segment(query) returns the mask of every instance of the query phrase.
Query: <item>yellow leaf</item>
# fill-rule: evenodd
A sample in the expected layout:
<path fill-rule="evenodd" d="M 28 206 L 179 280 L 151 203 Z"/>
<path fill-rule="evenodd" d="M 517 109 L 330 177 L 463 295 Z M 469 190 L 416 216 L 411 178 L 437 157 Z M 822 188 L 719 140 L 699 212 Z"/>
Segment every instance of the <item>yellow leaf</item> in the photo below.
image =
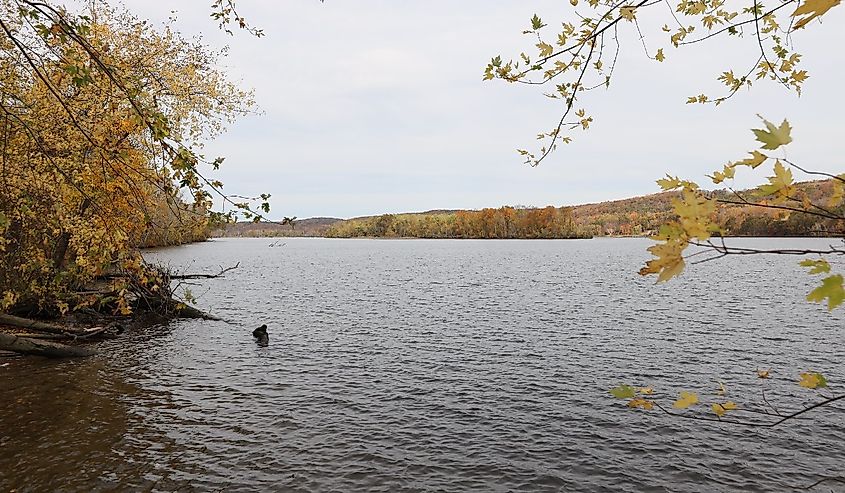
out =
<path fill-rule="evenodd" d="M 809 76 L 806 71 L 807 70 L 803 70 L 799 71 L 793 71 L 791 75 L 791 79 L 796 83 L 801 83 L 806 80 Z"/>
<path fill-rule="evenodd" d="M 632 6 L 623 6 L 620 10 L 620 14 L 622 18 L 624 18 L 629 21 L 635 21 L 635 12 L 636 8 Z"/>
<path fill-rule="evenodd" d="M 763 196 L 777 195 L 781 199 L 785 199 L 789 197 L 793 194 L 793 177 L 791 169 L 784 167 L 778 159 L 774 166 L 774 176 L 768 177 L 769 184 L 760 185 L 759 189 Z"/>
<path fill-rule="evenodd" d="M 719 388 L 717 391 L 717 395 L 721 395 L 719 396 L 725 395 L 726 391 L 726 390 L 725 386 L 723 382 L 718 382 L 719 386 Z"/>
<path fill-rule="evenodd" d="M 699 402 L 697 394 L 685 391 L 682 391 L 680 394 L 679 399 L 674 402 L 673 407 L 679 409 L 685 409 Z"/>
<path fill-rule="evenodd" d="M 651 387 L 642 387 L 644 388 L 639 388 L 638 391 L 640 394 L 649 395 L 653 394 L 654 393 L 654 389 Z"/>
<path fill-rule="evenodd" d="M 661 188 L 664 191 L 674 190 L 682 186 L 681 180 L 677 177 L 673 177 L 667 174 L 665 178 L 656 180 L 656 182 Z"/>
<path fill-rule="evenodd" d="M 682 192 L 680 199 L 673 199 L 672 204 L 675 212 L 679 217 L 680 224 L 689 238 L 697 238 L 701 240 L 705 240 L 709 239 L 715 226 L 711 219 L 716 210 L 716 200 L 705 197 L 700 191 L 686 188 Z"/>
<path fill-rule="evenodd" d="M 807 16 L 797 21 L 793 29 L 798 29 L 802 28 L 813 19 L 822 15 L 832 8 L 840 4 L 840 0 L 806 0 L 792 13 L 792 17 Z"/>
<path fill-rule="evenodd" d="M 752 156 L 741 161 L 734 163 L 737 165 L 745 165 L 750 167 L 753 169 L 757 167 L 765 161 L 768 157 L 760 152 L 755 150 L 750 153 Z"/>
<path fill-rule="evenodd" d="M 635 408 L 642 408 L 646 410 L 652 410 L 654 405 L 652 401 L 645 399 L 641 397 L 635 397 L 628 403 L 628 407 Z"/>
<path fill-rule="evenodd" d="M 540 56 L 545 57 L 552 55 L 554 50 L 553 46 L 548 44 L 544 42 L 541 42 L 536 45 L 539 50 L 539 52 Z"/>
<path fill-rule="evenodd" d="M 731 401 L 720 404 L 716 403 L 712 404 L 711 408 L 716 415 L 720 418 L 725 415 L 728 411 L 737 409 L 737 405 Z"/>
<path fill-rule="evenodd" d="M 799 385 L 806 388 L 811 389 L 822 388 L 827 387 L 827 382 L 824 376 L 819 373 L 815 372 L 805 372 L 800 374 L 801 378 Z"/>
<path fill-rule="evenodd" d="M 757 373 L 758 378 L 763 379 L 769 379 L 770 377 L 770 370 L 759 370 L 758 368 Z"/>
<path fill-rule="evenodd" d="M 832 184 L 832 190 L 830 198 L 828 204 L 830 207 L 834 207 L 840 204 L 845 196 L 845 184 L 840 180 L 845 179 L 845 175 L 840 175 L 836 178 L 840 178 L 838 179 L 833 179 Z"/>
<path fill-rule="evenodd" d="M 647 261 L 646 266 L 639 271 L 639 275 L 658 274 L 658 278 L 657 282 L 664 282 L 680 274 L 683 270 L 685 265 L 682 254 L 687 245 L 687 241 L 675 239 L 676 240 L 670 240 L 665 243 L 654 245 L 647 250 L 658 258 Z"/>
<path fill-rule="evenodd" d="M 655 59 L 659 62 L 661 62 L 665 60 L 665 56 L 661 47 L 659 50 L 658 48 L 656 55 L 655 54 Z"/>

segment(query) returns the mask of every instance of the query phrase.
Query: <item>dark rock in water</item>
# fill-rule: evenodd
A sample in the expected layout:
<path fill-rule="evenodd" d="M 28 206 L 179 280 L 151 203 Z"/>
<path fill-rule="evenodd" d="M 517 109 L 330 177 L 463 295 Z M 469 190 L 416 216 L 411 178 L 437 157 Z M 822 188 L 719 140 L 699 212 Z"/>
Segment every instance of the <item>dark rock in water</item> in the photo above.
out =
<path fill-rule="evenodd" d="M 262 325 L 253 331 L 253 335 L 256 341 L 260 345 L 267 345 L 269 342 L 269 337 L 267 332 L 267 328 L 266 324 Z"/>

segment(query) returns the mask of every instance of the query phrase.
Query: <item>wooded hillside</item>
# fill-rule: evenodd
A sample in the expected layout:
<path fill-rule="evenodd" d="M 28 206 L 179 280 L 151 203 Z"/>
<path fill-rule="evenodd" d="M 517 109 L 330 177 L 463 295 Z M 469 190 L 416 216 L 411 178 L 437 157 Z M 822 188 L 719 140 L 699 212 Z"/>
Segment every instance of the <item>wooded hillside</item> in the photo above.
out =
<path fill-rule="evenodd" d="M 435 210 L 418 213 L 406 213 L 359 217 L 346 220 L 334 218 L 313 218 L 296 221 L 294 227 L 265 222 L 229 224 L 214 232 L 214 236 L 256 237 L 295 236 L 358 237 L 481 238 L 571 238 L 597 236 L 645 236 L 653 234 L 674 215 L 672 201 L 678 192 L 663 192 L 620 200 L 558 208 L 551 206 L 541 208 L 504 206 L 498 209 L 486 208 L 479 211 L 455 210 Z M 841 231 L 843 226 L 835 221 L 804 215 L 790 215 L 785 212 L 759 207 L 745 207 L 740 203 L 721 203 L 717 210 L 717 221 L 726 236 L 827 236 Z M 814 201 L 823 201 L 834 193 L 831 181 L 808 181 L 796 185 L 799 190 L 806 193 Z M 755 198 L 756 190 L 739 191 L 736 196 L 725 189 L 711 192 L 714 197 L 727 201 L 738 201 L 738 197 Z"/>

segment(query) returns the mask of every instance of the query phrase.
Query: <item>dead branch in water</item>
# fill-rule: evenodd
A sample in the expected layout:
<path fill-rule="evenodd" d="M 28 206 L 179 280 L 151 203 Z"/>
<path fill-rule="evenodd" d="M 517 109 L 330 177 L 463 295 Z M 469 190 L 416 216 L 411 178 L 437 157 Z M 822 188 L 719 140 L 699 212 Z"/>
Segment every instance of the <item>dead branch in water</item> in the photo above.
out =
<path fill-rule="evenodd" d="M 170 279 L 175 280 L 202 279 L 210 279 L 222 277 L 225 273 L 238 268 L 239 266 L 239 262 L 233 266 L 226 268 L 220 267 L 220 271 L 216 274 L 191 274 L 177 275 L 171 274 L 169 275 Z"/>

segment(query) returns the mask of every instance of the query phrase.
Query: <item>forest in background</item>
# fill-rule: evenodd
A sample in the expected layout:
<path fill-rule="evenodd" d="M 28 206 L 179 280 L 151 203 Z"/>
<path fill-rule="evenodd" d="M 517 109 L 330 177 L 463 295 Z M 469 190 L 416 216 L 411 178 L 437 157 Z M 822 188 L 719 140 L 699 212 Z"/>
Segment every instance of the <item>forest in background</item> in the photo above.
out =
<path fill-rule="evenodd" d="M 633 198 L 558 208 L 551 206 L 545 208 L 515 207 L 486 208 L 479 211 L 445 210 L 360 217 L 345 220 L 337 218 L 316 218 L 300 220 L 293 227 L 264 222 L 254 223 L 250 222 L 226 224 L 212 232 L 212 236 L 252 237 L 308 236 L 343 238 L 358 237 L 479 238 L 579 238 L 597 236 L 650 236 L 656 234 L 661 225 L 675 217 L 672 201 L 678 192 L 662 192 Z M 793 214 L 775 209 L 723 203 L 717 209 L 716 220 L 726 236 L 830 236 L 843 229 L 838 221 L 802 214 Z M 835 193 L 831 179 L 796 184 L 797 188 L 815 202 L 828 201 Z M 710 193 L 717 199 L 737 198 L 729 190 L 718 190 Z M 755 198 L 756 189 L 737 192 L 740 197 Z"/>

